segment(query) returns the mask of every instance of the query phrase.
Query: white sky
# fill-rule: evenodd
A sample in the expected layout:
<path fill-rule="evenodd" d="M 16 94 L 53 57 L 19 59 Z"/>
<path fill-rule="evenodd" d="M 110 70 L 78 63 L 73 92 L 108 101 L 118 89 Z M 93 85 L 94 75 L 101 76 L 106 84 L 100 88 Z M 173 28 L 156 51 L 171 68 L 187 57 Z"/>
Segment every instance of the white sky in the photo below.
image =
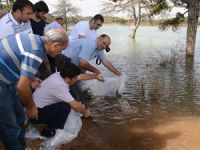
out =
<path fill-rule="evenodd" d="M 79 14 L 81 16 L 94 16 L 96 14 L 100 13 L 101 8 L 101 4 L 106 1 L 104 0 L 69 0 L 73 5 L 79 7 L 81 11 Z M 54 11 L 55 11 L 54 5 L 55 7 L 56 3 L 59 0 L 44 0 L 47 4 L 50 10 L 50 13 Z M 176 14 L 177 11 L 185 12 L 182 10 L 184 9 L 176 8 L 171 12 L 169 13 L 172 14 Z M 40 0 L 29 0 L 34 3 L 35 3 L 39 1 Z M 123 16 L 123 14 L 119 14 L 116 16 Z"/>
<path fill-rule="evenodd" d="M 71 0 L 71 3 L 75 6 L 79 7 L 81 9 L 81 13 L 80 11 L 79 15 L 84 16 L 94 16 L 96 14 L 100 13 L 101 5 L 103 1 L 104 0 Z M 44 0 L 44 2 L 46 2 L 50 10 L 50 13 L 56 10 L 55 9 L 54 7 L 57 1 L 58 0 Z M 34 3 L 35 3 L 39 1 L 40 0 L 29 0 Z"/>

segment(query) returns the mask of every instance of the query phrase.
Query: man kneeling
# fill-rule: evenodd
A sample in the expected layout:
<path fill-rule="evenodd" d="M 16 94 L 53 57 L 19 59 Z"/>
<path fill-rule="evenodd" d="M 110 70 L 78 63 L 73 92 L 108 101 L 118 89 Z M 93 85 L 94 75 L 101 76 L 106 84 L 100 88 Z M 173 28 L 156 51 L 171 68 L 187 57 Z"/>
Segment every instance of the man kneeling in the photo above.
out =
<path fill-rule="evenodd" d="M 67 118 L 69 113 L 72 107 L 76 112 L 82 113 L 84 117 L 87 117 L 91 115 L 91 114 L 90 110 L 86 109 L 82 104 L 73 98 L 69 91 L 69 85 L 73 85 L 76 81 L 81 80 L 96 79 L 100 81 L 104 81 L 104 79 L 100 76 L 95 75 L 97 74 L 80 74 L 81 72 L 79 68 L 73 64 L 68 62 L 66 63 L 60 64 L 59 67 L 58 71 L 61 71 L 53 74 L 46 79 L 42 82 L 40 87 L 36 89 L 36 90 L 33 94 L 33 99 L 38 109 L 38 120 L 30 120 L 30 122 L 35 123 L 42 123 L 47 124 L 47 129 L 46 127 L 43 131 L 43 136 L 50 137 L 52 137 L 55 133 L 55 129 L 63 129 Z"/>

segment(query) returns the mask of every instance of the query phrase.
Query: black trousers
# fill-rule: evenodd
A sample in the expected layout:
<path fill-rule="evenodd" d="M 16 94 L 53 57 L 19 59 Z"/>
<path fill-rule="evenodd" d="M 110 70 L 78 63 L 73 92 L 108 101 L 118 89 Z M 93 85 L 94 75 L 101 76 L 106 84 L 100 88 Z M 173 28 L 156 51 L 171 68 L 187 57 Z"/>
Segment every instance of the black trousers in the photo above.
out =
<path fill-rule="evenodd" d="M 51 104 L 53 105 L 46 106 L 43 108 L 38 108 L 38 120 L 30 119 L 29 121 L 34 124 L 47 124 L 48 127 L 54 129 L 63 129 L 67 118 L 70 112 L 71 108 L 69 104 L 65 102 L 58 102 L 60 103 Z"/>

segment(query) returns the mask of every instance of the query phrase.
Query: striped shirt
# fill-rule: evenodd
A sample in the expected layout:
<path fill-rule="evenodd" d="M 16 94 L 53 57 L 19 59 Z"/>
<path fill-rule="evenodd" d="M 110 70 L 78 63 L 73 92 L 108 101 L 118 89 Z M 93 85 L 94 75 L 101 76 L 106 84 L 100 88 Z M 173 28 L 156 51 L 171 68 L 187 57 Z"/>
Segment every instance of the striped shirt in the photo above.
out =
<path fill-rule="evenodd" d="M 30 22 L 23 23 L 25 22 L 19 23 L 16 21 L 11 13 L 12 12 L 8 13 L 3 17 L 0 20 L 0 39 L 7 37 L 9 35 L 17 34 L 18 33 L 23 32 L 32 33 L 32 30 Z"/>
<path fill-rule="evenodd" d="M 20 75 L 23 75 L 29 78 L 33 78 L 35 75 L 39 67 L 42 62 L 45 55 L 44 45 L 44 41 L 43 38 L 37 35 L 25 33 L 19 33 L 19 34 L 8 36 L 8 37 L 1 40 L 0 41 L 0 84 L 9 84 L 16 83 L 18 80 Z"/>

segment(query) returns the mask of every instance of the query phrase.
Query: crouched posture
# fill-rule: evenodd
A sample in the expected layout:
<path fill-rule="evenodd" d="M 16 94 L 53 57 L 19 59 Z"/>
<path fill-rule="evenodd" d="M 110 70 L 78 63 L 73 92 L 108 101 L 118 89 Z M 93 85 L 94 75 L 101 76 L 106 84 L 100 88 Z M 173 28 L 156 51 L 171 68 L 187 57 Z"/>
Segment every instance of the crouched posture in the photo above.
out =
<path fill-rule="evenodd" d="M 90 116 L 91 112 L 89 110 L 82 106 L 82 104 L 74 99 L 71 95 L 69 91 L 69 85 L 73 85 L 76 81 L 84 79 L 97 79 L 101 81 L 103 81 L 104 80 L 100 77 L 94 74 L 80 74 L 80 69 L 75 65 L 69 62 L 58 65 L 59 66 L 58 71 L 61 71 L 53 74 L 46 79 L 42 82 L 40 87 L 33 93 L 33 99 L 38 109 L 38 120 L 29 120 L 33 123 L 44 123 L 48 125 L 47 130 L 56 129 L 63 129 L 67 118 L 69 113 L 72 107 L 75 111 L 82 113 L 81 114 L 86 117 Z"/>

